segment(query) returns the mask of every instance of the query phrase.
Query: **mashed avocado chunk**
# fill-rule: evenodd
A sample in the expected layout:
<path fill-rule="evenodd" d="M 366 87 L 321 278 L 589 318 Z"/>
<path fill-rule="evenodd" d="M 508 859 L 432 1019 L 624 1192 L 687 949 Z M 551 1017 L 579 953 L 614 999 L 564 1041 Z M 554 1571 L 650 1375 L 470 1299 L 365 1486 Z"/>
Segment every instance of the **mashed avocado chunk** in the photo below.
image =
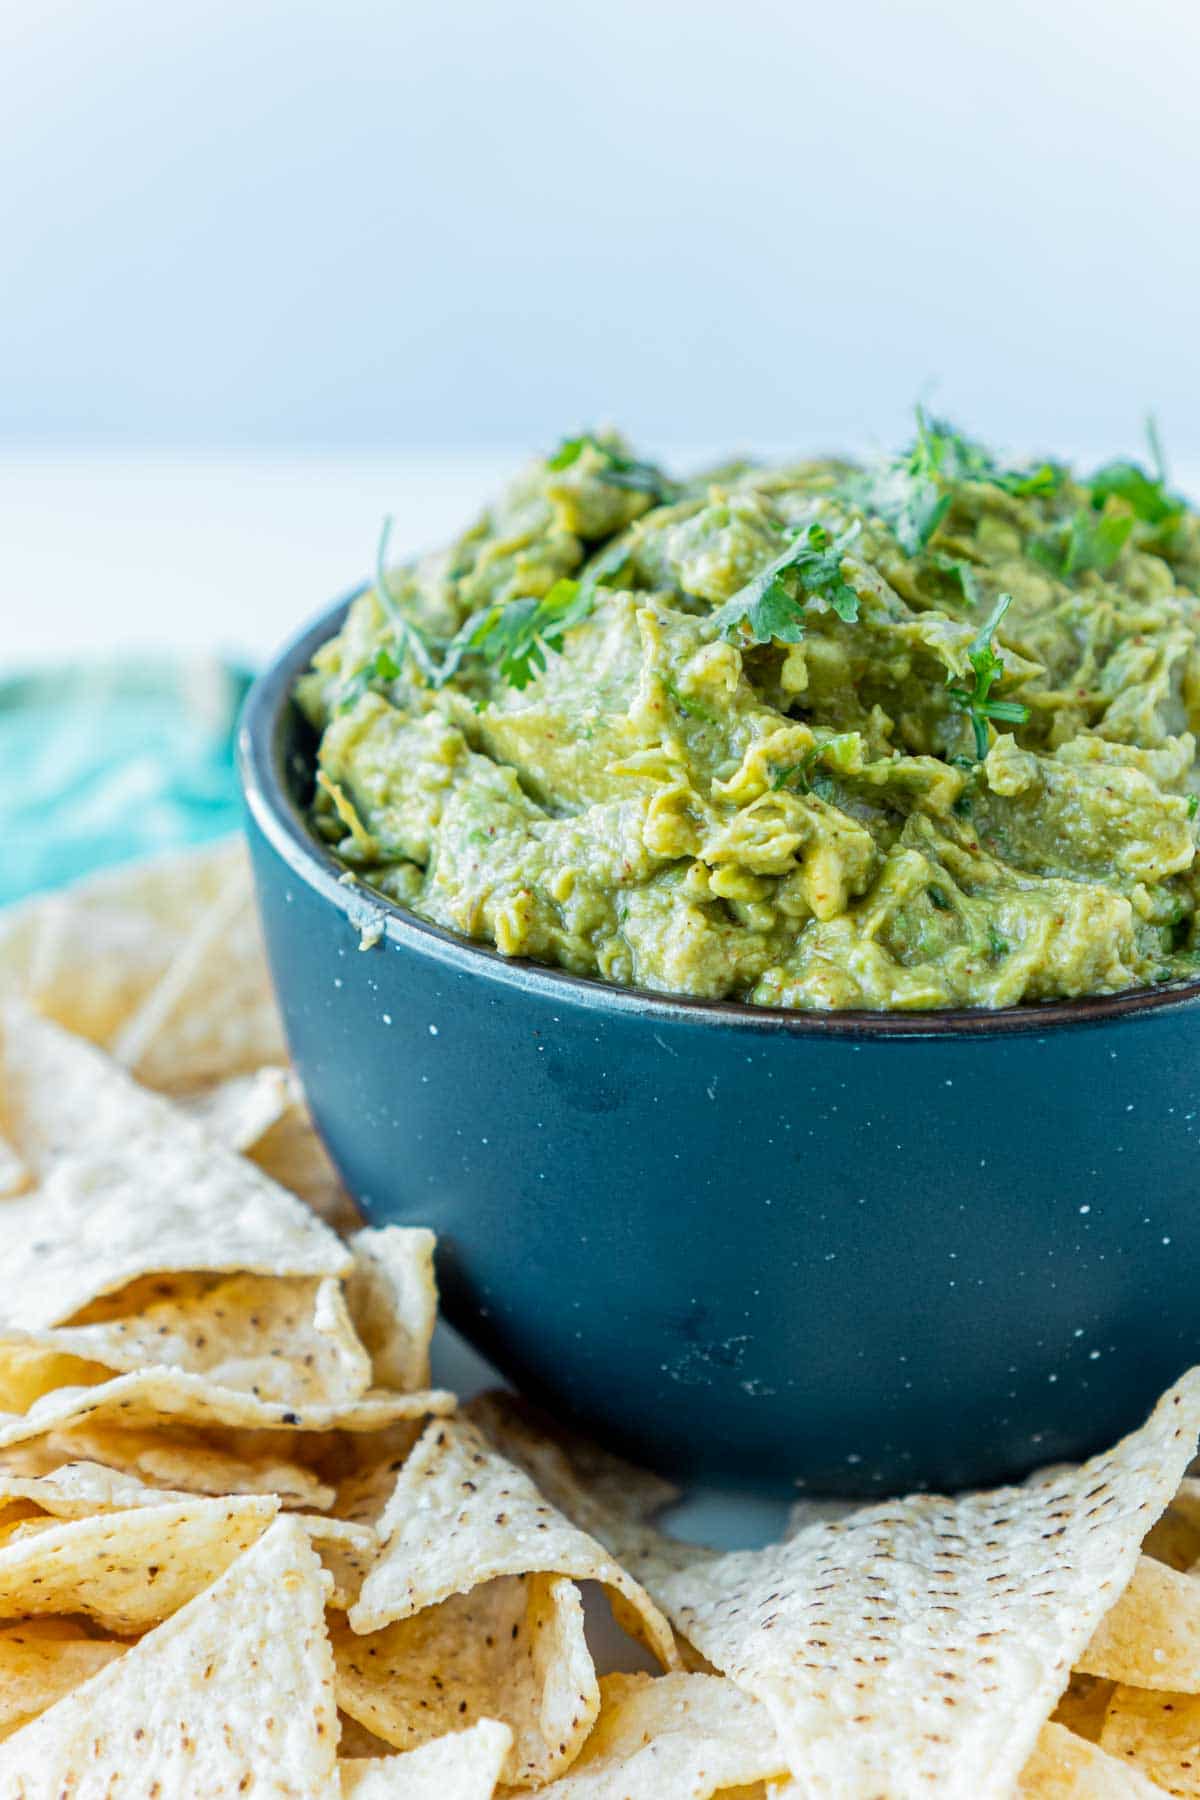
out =
<path fill-rule="evenodd" d="M 528 470 L 447 550 L 378 573 L 298 684 L 297 701 L 320 735 L 313 829 L 363 881 L 428 920 L 519 955 L 630 987 L 800 1009 L 986 1007 L 1103 993 L 1198 973 L 1195 730 L 1200 713 L 1200 515 L 1169 491 L 1155 445 L 1149 466 L 1119 460 L 1086 477 L 1053 462 L 1011 467 L 948 426 L 919 415 L 915 442 L 900 456 L 871 468 L 833 459 L 770 467 L 741 463 L 674 480 L 613 434 L 572 437 Z"/>

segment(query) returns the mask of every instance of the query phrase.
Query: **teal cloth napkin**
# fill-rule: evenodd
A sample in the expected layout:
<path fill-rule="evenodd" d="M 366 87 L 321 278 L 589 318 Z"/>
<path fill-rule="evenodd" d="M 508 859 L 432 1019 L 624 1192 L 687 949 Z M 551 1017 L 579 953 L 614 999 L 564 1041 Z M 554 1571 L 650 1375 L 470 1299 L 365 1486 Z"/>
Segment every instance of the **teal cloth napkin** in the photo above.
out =
<path fill-rule="evenodd" d="M 90 871 L 139 856 L 214 839 L 239 827 L 240 807 L 234 760 L 235 723 L 251 676 L 211 658 L 126 660 L 10 675 L 0 682 L 0 904 L 39 889 L 60 885 Z"/>

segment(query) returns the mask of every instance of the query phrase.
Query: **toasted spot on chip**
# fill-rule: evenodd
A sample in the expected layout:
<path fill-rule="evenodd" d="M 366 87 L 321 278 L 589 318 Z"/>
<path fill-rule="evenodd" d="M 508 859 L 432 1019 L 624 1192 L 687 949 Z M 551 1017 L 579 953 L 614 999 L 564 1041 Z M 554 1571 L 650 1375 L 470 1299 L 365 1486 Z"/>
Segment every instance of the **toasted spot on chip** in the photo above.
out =
<path fill-rule="evenodd" d="M 367 1633 L 500 1575 L 547 1573 L 600 1582 L 610 1593 L 617 1622 L 642 1639 L 666 1668 L 678 1661 L 670 1627 L 650 1596 L 600 1545 L 551 1506 L 523 1472 L 493 1451 L 479 1432 L 463 1420 L 449 1419 L 432 1423 L 401 1470 L 378 1528 L 385 1547 L 349 1617 L 354 1631 Z"/>
<path fill-rule="evenodd" d="M 1115 1689 L 1115 1683 L 1076 1671 L 1072 1673 L 1068 1686 L 1060 1697 L 1052 1715 L 1053 1722 L 1061 1723 L 1076 1735 L 1094 1742 L 1099 1742 L 1108 1706 Z"/>
<path fill-rule="evenodd" d="M 0 1307 L 4 1323 L 33 1329 L 63 1323 L 90 1302 L 148 1274 L 204 1268 L 215 1272 L 339 1276 L 349 1268 L 350 1256 L 337 1237 L 294 1196 L 213 1139 L 169 1102 L 140 1088 L 98 1050 L 11 1004 L 0 1019 L 0 1091 L 3 1095 L 4 1129 L 39 1185 L 0 1206 L 0 1253 L 6 1276 Z"/>
<path fill-rule="evenodd" d="M 277 1511 L 277 1500 L 267 1496 L 214 1499 L 198 1498 L 104 1513 L 95 1517 L 46 1521 L 45 1528 L 0 1545 L 0 1618 L 63 1612 L 86 1615 L 117 1635 L 138 1632 L 164 1619 L 213 1581 L 266 1530 Z"/>
<path fill-rule="evenodd" d="M 426 1387 L 429 1381 L 429 1347 L 436 1319 L 438 1298 L 433 1266 L 435 1235 L 427 1229 L 392 1226 L 360 1230 L 349 1242 L 355 1263 L 345 1282 L 349 1313 L 369 1354 L 375 1382 L 404 1391 Z"/>
<path fill-rule="evenodd" d="M 1089 1741 L 1076 1736 L 1059 1723 L 1049 1723 L 1043 1727 L 1033 1753 L 1022 1772 L 1017 1791 L 1020 1800 L 1150 1800 L 1161 1791 L 1141 1773 Z"/>
<path fill-rule="evenodd" d="M 108 1639 L 88 1637 L 75 1623 L 57 1620 L 26 1620 L 19 1624 L 0 1628 L 0 1739 L 7 1737 L 122 1655 L 128 1645 Z"/>
<path fill-rule="evenodd" d="M 0 1791 L 32 1800 L 58 1800 L 63 1793 L 180 1796 L 196 1791 L 196 1772 L 202 1769 L 206 1794 L 287 1800 L 336 1792 L 336 1724 L 332 1659 L 322 1622 L 326 1579 L 301 1525 L 281 1518 L 211 1586 L 92 1679 L 0 1744 Z"/>
<path fill-rule="evenodd" d="M 483 1720 L 467 1729 L 434 1739 L 407 1754 L 375 1759 L 343 1759 L 337 1764 L 342 1800 L 492 1800 L 512 1734 L 498 1721 Z"/>
<path fill-rule="evenodd" d="M 1194 1372 L 1165 1395 L 1146 1424 L 1103 1456 L 1025 1487 L 948 1499 L 931 1496 L 874 1504 L 838 1522 L 814 1523 L 781 1546 L 736 1553 L 665 1578 L 658 1591 L 681 1632 L 712 1662 L 767 1705 L 796 1779 L 840 1792 L 960 1791 L 980 1800 L 1008 1793 L 1090 1637 L 1132 1576 L 1142 1537 L 1170 1499 L 1195 1449 L 1200 1417 L 1200 1373 Z"/>
<path fill-rule="evenodd" d="M 509 1725 L 514 1738 L 502 1772 L 506 1784 L 541 1785 L 574 1761 L 599 1711 L 599 1689 L 584 1634 L 583 1608 L 578 1588 L 568 1579 L 545 1576 L 507 1577 L 490 1581 L 364 1637 L 334 1621 L 330 1627 L 337 1670 L 337 1699 L 341 1709 L 391 1745 L 405 1750 L 464 1724 L 488 1717 Z"/>

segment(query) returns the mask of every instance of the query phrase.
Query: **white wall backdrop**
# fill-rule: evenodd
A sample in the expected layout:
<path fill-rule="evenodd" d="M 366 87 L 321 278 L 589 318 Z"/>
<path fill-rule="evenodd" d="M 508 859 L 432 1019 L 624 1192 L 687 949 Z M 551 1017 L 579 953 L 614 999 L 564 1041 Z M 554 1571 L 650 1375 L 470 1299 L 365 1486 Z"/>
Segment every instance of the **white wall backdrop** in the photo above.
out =
<path fill-rule="evenodd" d="M 613 418 L 647 443 L 808 444 L 895 438 L 917 392 L 1010 443 L 1102 448 L 1134 442 L 1150 405 L 1180 458 L 1200 453 L 1200 7 L 1192 0 L 848 0 L 820 6 L 773 0 L 156 0 L 4 0 L 0 8 L 0 439 L 6 446 L 321 449 L 537 444 L 586 419 Z"/>

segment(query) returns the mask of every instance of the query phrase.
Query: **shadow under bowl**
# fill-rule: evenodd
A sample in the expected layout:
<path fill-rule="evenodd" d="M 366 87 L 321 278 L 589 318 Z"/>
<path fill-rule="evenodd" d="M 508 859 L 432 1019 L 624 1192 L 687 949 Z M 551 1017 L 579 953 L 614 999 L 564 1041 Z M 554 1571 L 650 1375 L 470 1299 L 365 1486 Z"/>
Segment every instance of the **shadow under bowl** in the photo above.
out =
<path fill-rule="evenodd" d="M 1200 983 L 995 1013 L 803 1014 L 637 993 L 502 957 L 353 887 L 304 823 L 313 774 L 314 737 L 290 700 L 295 679 L 341 622 L 343 601 L 287 646 L 250 693 L 241 727 L 240 760 L 263 926 L 289 1042 L 323 1139 L 370 1221 L 433 1226 L 445 1316 L 514 1382 L 561 1414 L 666 1473 L 779 1492 L 871 1494 L 988 1484 L 1094 1451 L 1137 1423 L 1162 1389 L 1199 1357 Z M 366 925 L 382 928 L 374 948 L 359 948 Z"/>

